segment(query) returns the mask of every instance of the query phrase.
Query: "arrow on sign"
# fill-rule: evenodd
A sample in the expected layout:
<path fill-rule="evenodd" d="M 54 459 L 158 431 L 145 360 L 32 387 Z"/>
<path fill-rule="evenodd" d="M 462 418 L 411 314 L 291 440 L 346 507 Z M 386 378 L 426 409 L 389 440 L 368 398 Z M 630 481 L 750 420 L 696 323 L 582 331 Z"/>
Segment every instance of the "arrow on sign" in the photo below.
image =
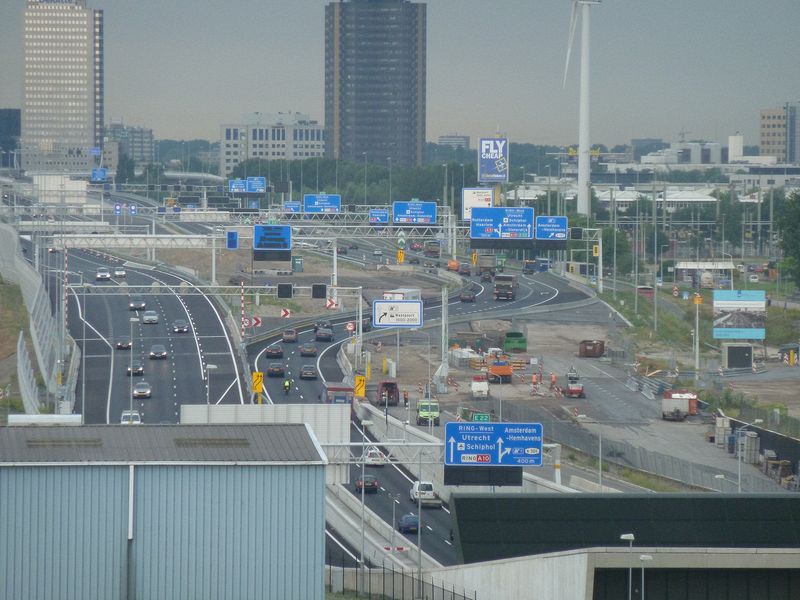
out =
<path fill-rule="evenodd" d="M 333 309 L 337 307 L 337 301 L 332 298 L 328 298 L 326 302 L 326 309 Z"/>
<path fill-rule="evenodd" d="M 291 316 L 291 312 L 290 310 L 286 308 L 282 308 L 281 311 L 281 315 L 280 313 L 281 318 L 288 318 Z"/>
<path fill-rule="evenodd" d="M 450 452 L 450 462 L 452 463 L 454 460 L 454 452 L 455 438 L 451 436 L 448 441 L 449 442 Z"/>
<path fill-rule="evenodd" d="M 503 451 L 503 440 L 500 436 L 497 440 L 498 454 L 498 463 L 502 463 L 503 457 L 511 452 L 510 449 Z"/>
<path fill-rule="evenodd" d="M 261 318 L 257 317 L 252 317 L 251 320 L 252 324 L 251 326 L 255 327 L 259 327 L 263 324 Z"/>

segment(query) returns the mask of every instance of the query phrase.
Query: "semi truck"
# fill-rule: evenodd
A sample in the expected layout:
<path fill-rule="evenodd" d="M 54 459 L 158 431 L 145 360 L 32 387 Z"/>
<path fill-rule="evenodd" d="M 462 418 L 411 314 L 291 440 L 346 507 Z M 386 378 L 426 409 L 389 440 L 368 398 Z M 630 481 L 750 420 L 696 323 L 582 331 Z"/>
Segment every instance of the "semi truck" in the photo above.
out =
<path fill-rule="evenodd" d="M 661 403 L 662 405 L 662 419 L 670 421 L 683 421 L 688 416 L 697 414 L 697 395 L 692 392 L 684 390 L 668 390 L 664 392 Z"/>
<path fill-rule="evenodd" d="M 430 257 L 436 258 L 440 258 L 441 246 L 440 242 L 437 240 L 427 240 L 424 244 L 423 252 L 425 256 Z"/>
<path fill-rule="evenodd" d="M 508 274 L 498 274 L 495 275 L 494 284 L 494 292 L 493 294 L 494 300 L 515 300 L 518 283 L 516 275 Z"/>
<path fill-rule="evenodd" d="M 421 300 L 421 288 L 396 288 L 398 289 L 388 290 L 383 293 L 383 300 Z"/>

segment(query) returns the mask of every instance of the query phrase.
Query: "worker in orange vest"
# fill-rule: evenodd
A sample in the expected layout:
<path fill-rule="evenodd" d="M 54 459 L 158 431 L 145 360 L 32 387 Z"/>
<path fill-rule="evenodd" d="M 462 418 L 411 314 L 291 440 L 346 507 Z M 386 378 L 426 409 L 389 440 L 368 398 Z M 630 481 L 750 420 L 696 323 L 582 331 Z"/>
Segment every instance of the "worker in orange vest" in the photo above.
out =
<path fill-rule="evenodd" d="M 532 385 L 538 385 L 539 380 L 538 379 L 538 375 L 537 373 L 533 373 L 532 376 Z"/>
<path fill-rule="evenodd" d="M 557 381 L 557 379 L 554 373 L 550 371 L 550 390 L 554 389 Z"/>

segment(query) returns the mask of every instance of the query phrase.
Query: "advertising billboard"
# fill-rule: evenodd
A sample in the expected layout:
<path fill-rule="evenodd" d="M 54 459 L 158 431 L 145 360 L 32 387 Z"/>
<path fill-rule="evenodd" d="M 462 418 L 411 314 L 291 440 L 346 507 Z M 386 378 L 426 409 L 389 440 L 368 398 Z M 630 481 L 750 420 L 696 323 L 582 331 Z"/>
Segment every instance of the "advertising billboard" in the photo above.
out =
<path fill-rule="evenodd" d="M 303 211 L 307 213 L 332 214 L 339 213 L 341 209 L 341 195 L 335 194 L 323 194 L 304 194 L 303 199 Z"/>
<path fill-rule="evenodd" d="M 493 206 L 493 190 L 488 188 L 464 188 L 462 191 L 462 220 L 470 222 L 472 209 L 478 207 L 487 208 Z"/>
<path fill-rule="evenodd" d="M 470 226 L 470 238 L 480 240 L 534 240 L 534 209 L 530 207 L 494 207 L 490 208 L 473 208 Z"/>
<path fill-rule="evenodd" d="M 537 240 L 566 240 L 568 237 L 568 220 L 566 216 L 537 216 L 536 221 L 535 236 Z"/>
<path fill-rule="evenodd" d="M 410 225 L 417 224 L 435 224 L 437 213 L 437 206 L 435 202 L 429 202 L 413 200 L 409 202 L 393 202 L 392 209 L 392 222 L 395 224 L 406 224 Z"/>
<path fill-rule="evenodd" d="M 509 146 L 507 138 L 481 138 L 479 142 L 478 161 L 478 181 L 482 183 L 487 183 L 508 182 L 509 170 Z"/>
<path fill-rule="evenodd" d="M 712 330 L 714 339 L 750 339 L 761 340 L 765 339 L 766 315 L 766 295 L 764 290 L 713 290 L 713 323 Z"/>

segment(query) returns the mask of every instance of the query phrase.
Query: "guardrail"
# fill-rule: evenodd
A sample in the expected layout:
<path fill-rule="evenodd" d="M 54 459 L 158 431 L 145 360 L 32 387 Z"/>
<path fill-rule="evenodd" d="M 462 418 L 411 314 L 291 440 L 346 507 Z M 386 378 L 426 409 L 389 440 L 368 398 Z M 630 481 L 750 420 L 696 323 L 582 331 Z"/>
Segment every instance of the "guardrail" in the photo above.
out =
<path fill-rule="evenodd" d="M 20 394 L 26 414 L 37 414 L 39 410 L 38 386 L 36 381 L 36 377 L 31 362 L 25 343 L 24 333 L 20 331 L 16 349 L 17 361 L 17 381 Z"/>

